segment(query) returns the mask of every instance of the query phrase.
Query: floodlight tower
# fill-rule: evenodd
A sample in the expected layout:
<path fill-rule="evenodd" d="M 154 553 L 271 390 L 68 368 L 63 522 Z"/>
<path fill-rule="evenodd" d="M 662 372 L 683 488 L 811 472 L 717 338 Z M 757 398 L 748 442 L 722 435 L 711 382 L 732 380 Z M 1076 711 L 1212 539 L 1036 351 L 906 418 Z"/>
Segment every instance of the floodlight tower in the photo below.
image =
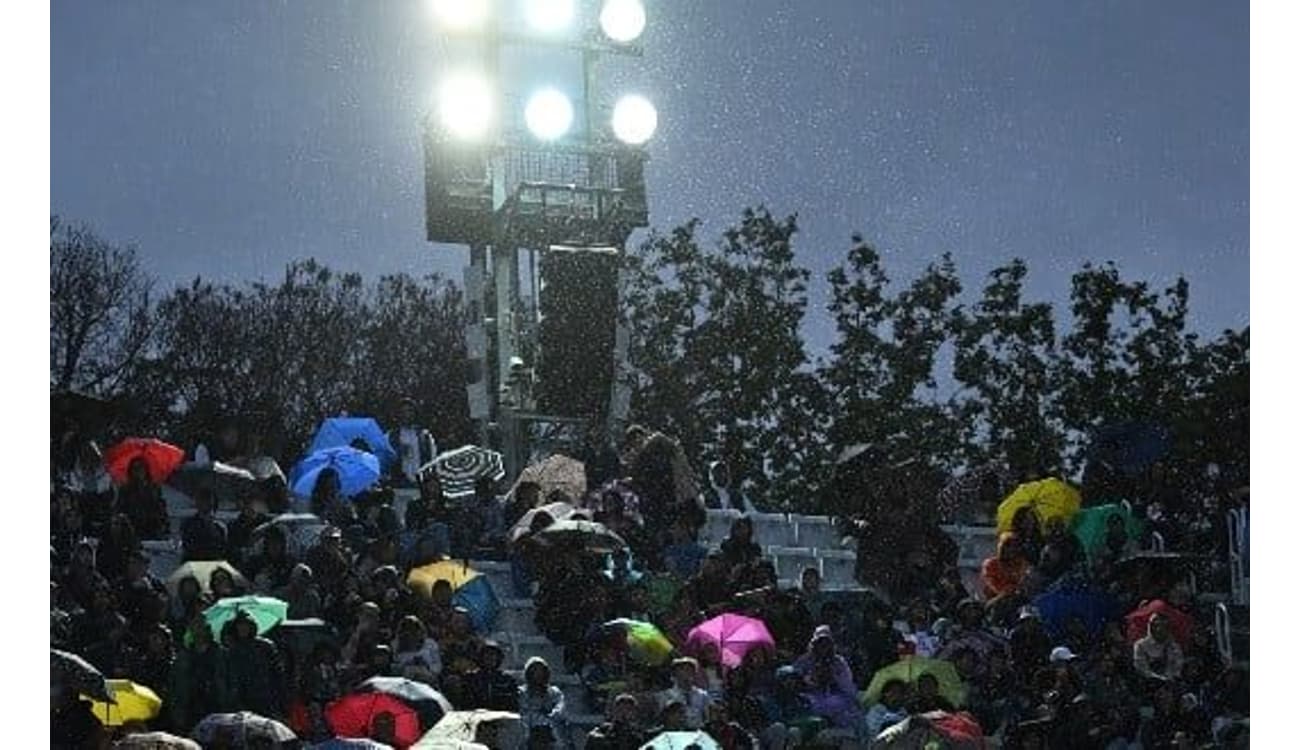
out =
<path fill-rule="evenodd" d="M 432 242 L 469 245 L 471 261 L 465 272 L 466 338 L 471 370 L 467 391 L 471 417 L 479 423 L 482 442 L 502 449 L 510 474 L 520 470 L 544 431 L 572 430 L 593 414 L 554 413 L 558 399 L 550 399 L 551 414 L 538 414 L 538 394 L 556 382 L 538 382 L 539 361 L 558 363 L 566 356 L 543 347 L 539 331 L 552 322 L 542 320 L 538 303 L 550 287 L 581 298 L 592 285 L 573 284 L 573 272 L 547 274 L 557 254 L 621 256 L 630 232 L 648 224 L 644 171 L 645 147 L 657 128 L 657 111 L 646 97 L 631 92 L 611 102 L 597 79 L 599 61 L 610 56 L 638 57 L 647 14 L 641 0 L 428 0 L 441 31 L 459 54 L 443 72 L 425 134 L 427 239 Z M 612 351 L 606 353 L 610 384 L 600 409 L 610 425 L 626 414 L 626 394 L 616 386 L 627 336 L 615 332 L 616 304 L 588 323 L 608 328 Z M 541 68 L 567 70 L 553 81 L 527 81 Z M 520 289 L 525 273 L 532 291 L 526 303 Z M 570 326 L 584 313 L 569 314 Z"/>

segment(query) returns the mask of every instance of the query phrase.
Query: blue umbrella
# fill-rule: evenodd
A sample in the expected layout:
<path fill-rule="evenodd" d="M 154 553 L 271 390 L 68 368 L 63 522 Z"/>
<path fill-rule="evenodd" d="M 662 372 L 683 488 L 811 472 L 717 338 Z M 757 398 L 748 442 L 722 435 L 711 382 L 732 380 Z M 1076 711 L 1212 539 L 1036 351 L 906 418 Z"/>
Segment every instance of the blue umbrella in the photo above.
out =
<path fill-rule="evenodd" d="M 357 440 L 361 440 L 379 459 L 383 466 L 390 466 L 398 462 L 398 456 L 387 435 L 374 418 L 364 417 L 334 417 L 323 420 L 308 450 L 311 453 L 330 448 L 350 446 Z"/>
<path fill-rule="evenodd" d="M 1161 459 L 1171 450 L 1173 443 L 1172 433 L 1166 428 L 1157 424 L 1138 422 L 1126 422 L 1102 427 L 1094 433 L 1089 452 L 1089 457 L 1114 470 L 1130 475 L 1138 474 Z"/>
<path fill-rule="evenodd" d="M 481 575 L 468 581 L 455 590 L 452 601 L 454 606 L 464 607 L 468 612 L 476 632 L 483 633 L 490 632 L 500 607 L 498 599 L 487 578 Z"/>
<path fill-rule="evenodd" d="M 313 452 L 302 460 L 291 472 L 291 490 L 301 496 L 310 496 L 322 471 L 332 468 L 339 476 L 341 494 L 351 497 L 373 486 L 381 476 L 379 461 L 375 455 L 349 447 L 336 447 Z"/>
<path fill-rule="evenodd" d="M 1067 633 L 1067 625 L 1071 619 L 1078 618 L 1091 636 L 1097 636 L 1108 622 L 1118 620 L 1124 613 L 1118 602 L 1110 594 L 1082 583 L 1059 585 L 1035 598 L 1032 603 L 1037 608 L 1044 626 L 1050 636 L 1059 643 Z"/>

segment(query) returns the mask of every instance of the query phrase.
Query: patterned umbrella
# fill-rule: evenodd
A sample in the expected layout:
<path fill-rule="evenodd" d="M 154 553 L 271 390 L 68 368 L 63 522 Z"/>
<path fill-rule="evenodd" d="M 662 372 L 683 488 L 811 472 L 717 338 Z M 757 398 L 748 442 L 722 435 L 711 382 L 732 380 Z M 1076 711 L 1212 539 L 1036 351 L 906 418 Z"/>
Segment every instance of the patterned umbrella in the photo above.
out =
<path fill-rule="evenodd" d="M 191 733 L 191 737 L 205 746 L 244 747 L 257 743 L 268 744 L 273 747 L 281 743 L 296 741 L 297 737 L 289 727 L 278 721 L 247 711 L 241 711 L 236 713 L 221 713 L 208 715 L 196 725 Z"/>
<path fill-rule="evenodd" d="M 484 742 L 491 740 L 491 746 L 495 748 L 523 747 L 526 737 L 526 730 L 518 713 L 483 710 L 449 712 L 414 746 L 412 750 L 426 750 L 432 748 L 443 748 L 450 744 L 454 747 L 454 742 Z"/>
<path fill-rule="evenodd" d="M 114 750 L 202 750 L 201 746 L 192 740 L 163 732 L 145 732 L 130 734 L 116 741 L 113 746 Z"/>
<path fill-rule="evenodd" d="M 585 464 L 568 456 L 557 454 L 526 467 L 520 474 L 515 487 L 522 483 L 529 482 L 539 485 L 539 497 L 547 501 L 555 491 L 564 495 L 568 503 L 575 504 L 582 500 L 587 491 Z"/>
<path fill-rule="evenodd" d="M 261 541 L 271 528 L 277 528 L 285 535 L 287 551 L 291 557 L 300 558 L 317 543 L 322 531 L 330 525 L 313 514 L 280 514 L 255 529 L 252 535 L 254 552 L 259 552 Z"/>
<path fill-rule="evenodd" d="M 889 750 L 983 750 L 986 746 L 981 727 L 971 715 L 964 712 L 954 713 L 937 711 L 911 716 L 881 732 L 871 743 L 871 748 L 885 748 Z"/>
<path fill-rule="evenodd" d="M 535 534 L 533 539 L 557 548 L 606 553 L 627 547 L 626 542 L 615 532 L 597 522 L 582 520 L 567 519 L 553 523 Z"/>
<path fill-rule="evenodd" d="M 51 648 L 50 655 L 51 687 L 59 686 L 97 700 L 113 702 L 112 692 L 103 673 L 80 656 L 72 653 Z"/>
<path fill-rule="evenodd" d="M 533 524 L 537 516 L 545 514 L 554 522 L 568 519 L 577 510 L 574 506 L 565 502 L 555 502 L 533 508 L 525 513 L 509 532 L 508 538 L 511 543 L 516 542 L 531 532 Z"/>
<path fill-rule="evenodd" d="M 501 454 L 491 450 L 471 445 L 467 445 L 438 455 L 432 463 L 440 481 L 444 496 L 451 499 L 472 496 L 479 480 L 483 478 L 499 481 L 505 474 Z"/>
<path fill-rule="evenodd" d="M 138 458 L 143 460 L 147 468 L 150 479 L 157 484 L 164 483 L 185 460 L 185 452 L 176 446 L 153 438 L 127 438 L 108 449 L 104 454 L 105 467 L 112 479 L 119 484 L 125 484 L 130 465 Z"/>

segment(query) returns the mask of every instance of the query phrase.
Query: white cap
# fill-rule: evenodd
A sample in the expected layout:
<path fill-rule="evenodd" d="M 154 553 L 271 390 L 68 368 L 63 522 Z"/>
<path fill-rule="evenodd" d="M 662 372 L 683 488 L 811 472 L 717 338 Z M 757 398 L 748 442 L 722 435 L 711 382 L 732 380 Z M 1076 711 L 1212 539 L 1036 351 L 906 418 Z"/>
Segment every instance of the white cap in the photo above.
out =
<path fill-rule="evenodd" d="M 1078 658 L 1076 654 L 1070 649 L 1064 646 L 1057 646 L 1051 651 L 1049 660 L 1052 664 L 1072 661 Z"/>

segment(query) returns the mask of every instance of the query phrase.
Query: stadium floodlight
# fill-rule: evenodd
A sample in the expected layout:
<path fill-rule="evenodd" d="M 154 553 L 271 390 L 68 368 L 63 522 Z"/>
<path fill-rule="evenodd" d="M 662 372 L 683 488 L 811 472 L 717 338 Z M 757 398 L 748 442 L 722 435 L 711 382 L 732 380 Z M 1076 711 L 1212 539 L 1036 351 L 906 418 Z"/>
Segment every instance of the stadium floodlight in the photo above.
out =
<path fill-rule="evenodd" d="M 575 14 L 575 0 L 527 0 L 525 11 L 528 22 L 536 31 L 547 33 L 557 32 L 569 27 L 573 22 Z"/>
<path fill-rule="evenodd" d="M 432 10 L 438 23 L 447 30 L 460 32 L 476 30 L 482 28 L 488 19 L 490 8 L 490 0 L 431 0 Z"/>
<path fill-rule="evenodd" d="M 600 28 L 612 41 L 622 44 L 630 43 L 640 36 L 646 25 L 646 14 L 641 0 L 606 0 L 599 15 Z"/>
<path fill-rule="evenodd" d="M 620 141 L 630 145 L 642 145 L 652 137 L 657 127 L 657 111 L 647 98 L 639 95 L 628 95 L 621 98 L 614 107 L 611 124 L 615 135 Z"/>
<path fill-rule="evenodd" d="M 525 122 L 530 132 L 539 139 L 545 141 L 553 141 L 567 133 L 572 124 L 574 113 L 573 107 L 568 97 L 556 89 L 548 88 L 539 91 L 530 98 L 525 109 Z"/>
<path fill-rule="evenodd" d="M 478 140 L 483 138 L 492 126 L 495 116 L 493 88 L 485 76 L 474 71 L 461 71 L 450 74 L 442 83 L 438 92 L 438 108 L 443 128 L 459 140 Z"/>

